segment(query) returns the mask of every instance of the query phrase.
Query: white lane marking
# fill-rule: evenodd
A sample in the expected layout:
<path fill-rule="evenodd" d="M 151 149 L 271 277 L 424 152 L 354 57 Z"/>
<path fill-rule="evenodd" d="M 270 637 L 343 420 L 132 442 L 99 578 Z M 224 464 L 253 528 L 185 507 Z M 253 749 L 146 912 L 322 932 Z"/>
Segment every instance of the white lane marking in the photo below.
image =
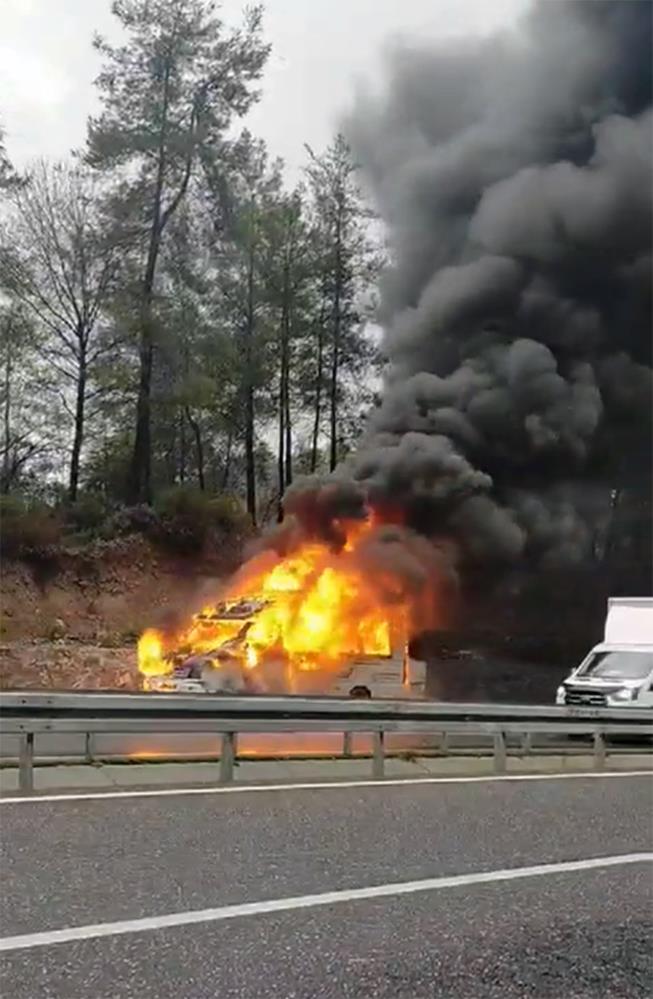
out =
<path fill-rule="evenodd" d="M 338 780 L 318 782 L 292 782 L 256 785 L 236 784 L 218 786 L 109 791 L 35 795 L 31 796 L 0 796 L 0 805 L 15 804 L 36 804 L 46 802 L 181 796 L 194 795 L 214 795 L 277 791 L 287 791 L 409 786 L 437 784 L 461 784 L 512 781 L 531 781 L 581 779 L 602 779 L 644 777 L 653 777 L 653 768 L 646 770 L 585 772 L 558 774 L 519 774 L 458 777 L 386 778 L 380 780 L 366 779 L 343 781 Z"/>
<path fill-rule="evenodd" d="M 379 885 L 299 896 L 228 905 L 214 908 L 174 913 L 135 919 L 95 924 L 0 938 L 0 951 L 14 951 L 90 939 L 151 931 L 193 924 L 215 922 L 241 917 L 332 905 L 338 903 L 398 896 L 447 888 L 509 881 L 526 878 L 613 867 L 653 861 L 653 852 L 644 852 L 482 872 Z"/>

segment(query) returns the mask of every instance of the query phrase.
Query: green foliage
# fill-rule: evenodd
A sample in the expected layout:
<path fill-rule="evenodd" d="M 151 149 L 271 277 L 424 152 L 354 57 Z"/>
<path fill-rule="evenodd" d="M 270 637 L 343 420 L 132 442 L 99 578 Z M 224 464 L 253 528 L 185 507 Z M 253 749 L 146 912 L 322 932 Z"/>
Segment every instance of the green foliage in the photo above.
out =
<path fill-rule="evenodd" d="M 179 486 L 167 490 L 156 498 L 154 508 L 159 517 L 152 533 L 155 540 L 167 547 L 184 554 L 198 553 L 212 543 L 218 543 L 225 533 L 241 537 L 249 531 L 249 521 L 247 515 L 238 501 L 227 495 L 212 496 L 191 487 Z"/>
<path fill-rule="evenodd" d="M 154 507 L 143 505 L 124 507 L 110 513 L 105 497 L 91 493 L 81 494 L 76 503 L 56 506 L 14 495 L 0 497 L 0 551 L 4 557 L 27 558 L 50 555 L 63 544 L 78 548 L 98 538 L 105 540 L 132 534 L 142 534 L 154 544 L 177 554 L 199 554 L 230 540 L 240 541 L 251 533 L 251 523 L 242 505 L 235 497 L 225 494 L 212 495 L 187 486 L 167 489 L 157 497 Z"/>
<path fill-rule="evenodd" d="M 94 45 L 105 61 L 97 81 L 102 107 L 100 115 L 89 122 L 88 160 L 96 167 L 111 168 L 135 161 L 151 166 L 159 161 L 161 134 L 165 132 L 166 149 L 164 187 L 182 181 L 189 162 L 201 148 L 217 145 L 232 116 L 245 114 L 258 95 L 251 85 L 258 80 L 270 50 L 260 39 L 262 10 L 256 5 L 246 12 L 243 28 L 228 33 L 209 0 L 116 0 L 113 9 L 126 35 L 125 43 L 117 47 L 97 36 Z"/>
<path fill-rule="evenodd" d="M 373 216 L 366 206 L 357 181 L 357 168 L 345 138 L 339 133 L 323 154 L 317 155 L 307 146 L 310 159 L 307 174 L 312 197 L 316 245 L 316 268 L 320 275 L 321 325 L 317 335 L 318 349 L 304 357 L 308 377 L 305 383 L 305 398 L 312 403 L 316 415 L 313 448 L 315 454 L 323 415 L 328 426 L 329 452 L 329 469 L 333 470 L 348 448 L 351 437 L 343 433 L 342 416 L 355 405 L 365 378 L 375 371 L 376 352 L 366 331 L 367 322 L 372 318 L 372 303 L 369 299 L 369 290 L 378 273 L 380 258 L 370 238 L 370 222 Z"/>
<path fill-rule="evenodd" d="M 125 432 L 112 434 L 103 439 L 96 439 L 92 441 L 88 450 L 84 470 L 84 483 L 87 490 L 95 494 L 100 493 L 117 503 L 123 493 L 132 439 Z"/>
<path fill-rule="evenodd" d="M 150 501 L 153 486 L 152 401 L 157 374 L 155 348 L 160 338 L 156 302 L 162 260 L 170 229 L 191 196 L 203 196 L 204 181 L 221 169 L 216 154 L 228 145 L 225 136 L 233 118 L 246 114 L 259 95 L 253 86 L 259 79 L 270 49 L 261 39 L 262 8 L 254 5 L 245 11 L 243 27 L 228 32 L 212 0 L 115 0 L 112 8 L 123 29 L 124 43 L 116 47 L 98 36 L 94 45 L 103 57 L 103 67 L 96 81 L 102 112 L 88 123 L 87 162 L 117 180 L 112 208 L 119 227 L 133 236 L 134 256 L 142 276 L 136 299 L 139 345 L 138 399 L 133 447 L 124 493 L 130 501 Z M 202 461 L 198 457 L 198 478 L 203 485 Z"/>
<path fill-rule="evenodd" d="M 0 231 L 0 357 L 0 407 L 5 417 L 0 439 L 0 492 L 24 492 L 61 508 L 65 532 L 75 543 L 137 531 L 157 540 L 173 536 L 176 526 L 200 548 L 221 525 L 216 497 L 231 492 L 245 498 L 252 523 L 276 516 L 282 494 L 298 470 L 328 469 L 356 435 L 374 357 L 363 328 L 372 273 L 366 228 L 367 213 L 355 183 L 356 167 L 341 136 L 322 155 L 311 155 L 305 182 L 288 191 L 281 162 L 271 157 L 262 139 L 232 126 L 258 99 L 258 83 L 270 49 L 263 39 L 262 8 L 256 3 L 233 28 L 213 0 L 113 0 L 112 9 L 120 29 L 115 41 L 95 39 L 102 64 L 96 83 L 99 109 L 89 122 L 85 163 L 41 164 L 30 171 L 30 183 L 5 193 L 15 233 Z M 241 530 L 242 510 L 222 499 L 224 528 Z M 183 495 L 174 511 L 151 499 L 171 489 Z M 205 503 L 213 493 L 213 514 L 192 505 Z M 190 530 L 196 513 L 201 526 Z"/>
<path fill-rule="evenodd" d="M 78 495 L 75 501 L 66 505 L 64 511 L 66 528 L 75 533 L 82 533 L 89 537 L 97 535 L 106 521 L 110 511 L 106 496 L 93 492 L 85 492 Z"/>
<path fill-rule="evenodd" d="M 7 557 L 24 557 L 37 556 L 60 542 L 62 535 L 62 522 L 58 512 L 45 504 L 18 496 L 1 496 L 0 501 L 0 552 Z"/>
<path fill-rule="evenodd" d="M 84 442 L 88 398 L 91 393 L 96 398 L 99 386 L 91 387 L 104 346 L 101 341 L 99 317 L 107 305 L 118 277 L 121 247 L 115 231 L 99 208 L 99 194 L 94 176 L 78 165 L 49 163 L 43 160 L 28 171 L 25 184 L 19 186 L 12 198 L 13 211 L 9 215 L 10 252 L 0 255 L 0 277 L 12 298 L 14 327 L 29 325 L 38 331 L 23 348 L 29 346 L 44 379 L 50 422 L 58 409 L 65 427 L 62 444 L 68 451 L 68 494 L 72 500 L 76 497 L 79 483 L 80 457 Z"/>
<path fill-rule="evenodd" d="M 120 508 L 106 520 L 102 528 L 102 536 L 108 539 L 113 537 L 124 536 L 132 534 L 141 534 L 152 537 L 155 533 L 158 525 L 157 515 L 151 507 L 145 504 Z"/>

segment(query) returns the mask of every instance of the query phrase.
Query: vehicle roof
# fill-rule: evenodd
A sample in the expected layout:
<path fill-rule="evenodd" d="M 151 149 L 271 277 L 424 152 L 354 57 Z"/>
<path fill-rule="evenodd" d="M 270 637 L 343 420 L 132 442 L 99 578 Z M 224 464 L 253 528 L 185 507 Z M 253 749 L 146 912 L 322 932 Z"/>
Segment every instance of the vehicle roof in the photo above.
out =
<path fill-rule="evenodd" d="M 653 608 L 653 597 L 608 597 L 608 605 L 621 606 L 649 607 Z"/>
<path fill-rule="evenodd" d="M 643 652 L 653 652 L 653 644 L 649 643 L 600 643 L 593 647 L 590 654 L 596 652 L 622 651 Z"/>

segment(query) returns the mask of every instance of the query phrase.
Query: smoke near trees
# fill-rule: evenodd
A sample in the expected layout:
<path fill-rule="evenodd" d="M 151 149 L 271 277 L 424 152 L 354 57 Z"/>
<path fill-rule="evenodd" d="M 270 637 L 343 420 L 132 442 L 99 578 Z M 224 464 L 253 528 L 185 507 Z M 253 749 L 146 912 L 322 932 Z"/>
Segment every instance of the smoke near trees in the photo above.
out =
<path fill-rule="evenodd" d="M 257 99 L 268 54 L 261 8 L 254 7 L 239 26 L 225 25 L 210 0 L 116 0 L 112 8 L 125 33 L 121 46 L 96 40 L 104 64 L 96 83 L 100 112 L 89 121 L 87 147 L 70 164 L 34 166 L 18 179 L 0 143 L 0 182 L 3 207 L 0 253 L 0 321 L 11 333 L 3 347 L 3 491 L 17 493 L 65 491 L 70 501 L 88 489 L 113 504 L 150 504 L 172 487 L 237 496 L 257 527 L 288 514 L 337 542 L 339 516 L 362 516 L 370 505 L 396 528 L 423 535 L 441 551 L 456 551 L 466 580 L 487 579 L 485 569 L 544 571 L 640 560 L 640 585 L 650 544 L 651 424 L 651 4 L 616 0 L 536 2 L 512 33 L 445 44 L 396 42 L 387 57 L 381 88 L 357 96 L 327 150 L 307 149 L 302 181 L 289 190 L 282 166 L 241 121 Z M 368 328 L 371 318 L 383 329 L 380 351 Z M 385 264 L 371 235 L 383 227 Z"/>
<path fill-rule="evenodd" d="M 286 502 L 304 533 L 341 544 L 340 520 L 372 515 L 380 524 L 401 524 L 409 533 L 393 538 L 395 557 L 420 534 L 457 566 L 467 604 L 466 626 L 553 635 L 572 605 L 579 609 L 562 633 L 585 640 L 604 610 L 608 592 L 650 593 L 652 540 L 651 203 L 651 5 L 631 2 L 536 2 L 515 34 L 443 45 L 398 43 L 388 56 L 383 89 L 359 96 L 343 128 L 387 235 L 390 262 L 381 276 L 379 312 L 386 363 L 383 389 L 355 449 L 330 477 L 295 482 Z M 373 538 L 382 550 L 387 539 L 379 528 Z M 287 532 L 282 531 L 270 543 L 283 545 Z"/>
<path fill-rule="evenodd" d="M 381 312 L 389 366 L 382 401 L 346 471 L 375 502 L 399 502 L 413 526 L 431 536 L 455 537 L 468 562 L 529 560 L 541 567 L 583 562 L 605 543 L 614 508 L 632 492 L 651 504 L 651 5 L 645 3 L 535 3 L 516 35 L 443 46 L 398 45 L 388 59 L 384 93 L 359 99 L 345 129 L 389 234 L 392 262 L 381 281 Z"/>

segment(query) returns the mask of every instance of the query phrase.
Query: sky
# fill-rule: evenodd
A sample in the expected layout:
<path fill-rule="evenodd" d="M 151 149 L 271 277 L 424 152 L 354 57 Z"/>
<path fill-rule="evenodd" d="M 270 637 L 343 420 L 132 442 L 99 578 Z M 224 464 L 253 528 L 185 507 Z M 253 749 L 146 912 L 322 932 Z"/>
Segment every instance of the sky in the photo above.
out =
<path fill-rule="evenodd" d="M 527 5 L 527 0 L 266 0 L 265 35 L 273 48 L 262 85 L 262 98 L 247 118 L 247 126 L 267 141 L 271 154 L 284 158 L 290 177 L 297 176 L 306 158 L 304 142 L 318 151 L 328 144 L 359 85 L 377 87 L 382 79 L 382 52 L 398 38 L 438 39 L 479 34 L 514 25 Z M 0 0 L 0 118 L 6 133 L 6 146 L 18 168 L 37 157 L 62 158 L 84 142 L 86 117 L 96 108 L 93 80 L 99 69 L 99 58 L 90 45 L 94 31 L 116 39 L 116 22 L 110 11 L 111 0 Z M 222 15 L 228 23 L 237 24 L 244 5 L 242 0 L 223 0 Z"/>

